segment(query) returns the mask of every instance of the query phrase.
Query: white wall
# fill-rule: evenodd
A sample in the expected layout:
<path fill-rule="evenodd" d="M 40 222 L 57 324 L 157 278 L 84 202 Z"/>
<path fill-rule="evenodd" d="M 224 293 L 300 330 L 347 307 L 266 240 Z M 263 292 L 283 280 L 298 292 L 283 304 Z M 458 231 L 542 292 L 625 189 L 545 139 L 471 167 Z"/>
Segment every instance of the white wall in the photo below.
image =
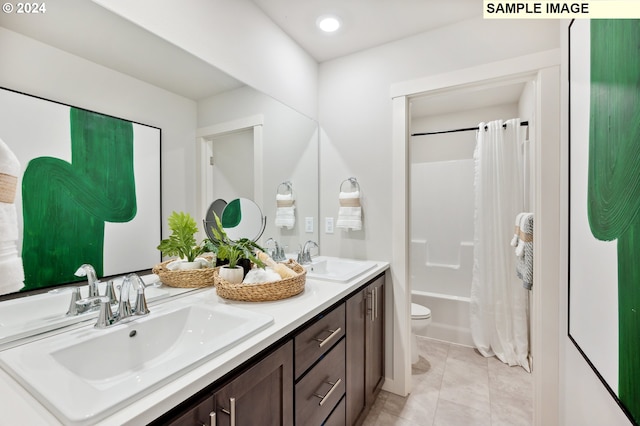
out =
<path fill-rule="evenodd" d="M 631 423 L 571 341 L 567 335 L 568 311 L 568 298 L 567 265 L 568 261 L 567 244 L 568 235 L 567 226 L 567 216 L 568 198 L 567 185 L 568 111 L 568 21 L 563 21 L 560 34 L 562 53 L 561 103 L 562 125 L 562 174 L 563 178 L 561 203 L 562 207 L 561 217 L 562 223 L 561 242 L 563 249 L 563 263 L 565 267 L 559 278 L 560 304 L 560 329 L 562 333 L 560 337 L 560 385 L 562 425 L 627 425 Z"/>
<path fill-rule="evenodd" d="M 295 108 L 313 118 L 317 117 L 317 62 L 294 42 L 254 4 L 248 0 L 191 0 L 187 2 L 163 0 L 138 0 L 134 2 L 117 0 L 92 0 L 198 57 L 243 82 Z"/>
<path fill-rule="evenodd" d="M 195 200 L 195 173 L 185 173 L 185 170 L 194 170 L 195 157 L 196 102 L 192 101 L 151 85 L 0 27 L 0 50 L 2 54 L 2 65 L 0 69 L 0 86 L 25 93 L 154 126 L 162 129 L 161 151 L 163 232 L 167 233 L 166 218 L 173 210 L 194 212 Z"/>
<path fill-rule="evenodd" d="M 362 231 L 337 231 L 333 234 L 319 233 L 322 254 L 359 258 L 391 260 L 391 175 L 390 160 L 392 152 L 391 144 L 392 106 L 389 87 L 394 83 L 442 73 L 558 47 L 558 21 L 490 20 L 475 18 L 327 62 L 320 64 L 319 81 L 319 119 L 323 131 L 320 153 L 320 219 L 337 215 L 338 205 L 337 199 L 340 182 L 350 176 L 355 176 L 361 185 L 364 222 Z"/>
<path fill-rule="evenodd" d="M 264 94 L 247 86 L 226 92 L 198 102 L 198 128 L 232 121 L 260 114 L 264 120 L 263 131 L 262 174 L 257 177 L 262 184 L 263 192 L 261 199 L 254 199 L 268 219 L 262 242 L 269 238 L 273 238 L 280 244 L 286 246 L 287 253 L 293 253 L 307 240 L 317 240 L 318 192 L 318 145 L 317 122 Z M 285 181 L 291 181 L 295 198 L 295 225 L 293 229 L 279 228 L 275 227 L 276 195 L 280 184 Z M 315 225 L 312 233 L 305 232 L 304 217 L 313 217 Z"/>
<path fill-rule="evenodd" d="M 319 78 L 319 120 L 322 127 L 320 153 L 320 218 L 337 214 L 337 194 L 340 181 L 349 176 L 355 176 L 361 184 L 364 222 L 362 231 L 348 233 L 340 230 L 334 234 L 319 234 L 322 254 L 384 260 L 400 264 L 400 257 L 406 248 L 398 245 L 404 236 L 392 234 L 392 229 L 396 228 L 396 232 L 406 232 L 403 223 L 393 224 L 392 213 L 400 218 L 404 213 L 402 205 L 392 205 L 404 202 L 406 194 L 392 192 L 393 183 L 403 181 L 402 172 L 391 167 L 393 158 L 404 156 L 404 147 L 392 146 L 393 120 L 404 131 L 399 112 L 405 108 L 396 100 L 391 100 L 391 86 L 395 83 L 422 78 L 558 48 L 558 21 L 528 21 L 486 20 L 475 18 L 321 64 Z M 406 351 L 401 350 L 408 345 L 408 321 L 397 314 L 409 308 L 401 304 L 406 298 L 406 271 L 396 267 L 389 276 L 400 282 L 391 282 L 396 313 L 387 323 L 387 335 L 389 339 L 386 356 L 387 364 L 388 388 L 401 393 L 407 392 L 407 382 L 411 378 L 403 365 L 409 362 Z M 400 140 L 399 133 L 393 136 Z"/>

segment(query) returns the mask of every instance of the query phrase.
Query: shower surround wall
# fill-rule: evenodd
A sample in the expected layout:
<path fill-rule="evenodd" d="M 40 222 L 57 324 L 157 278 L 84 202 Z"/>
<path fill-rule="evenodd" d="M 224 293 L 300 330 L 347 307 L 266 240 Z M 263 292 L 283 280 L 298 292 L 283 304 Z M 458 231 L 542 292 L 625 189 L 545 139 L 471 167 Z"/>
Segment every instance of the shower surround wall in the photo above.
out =
<path fill-rule="evenodd" d="M 428 307 L 432 310 L 432 324 L 429 330 L 429 337 L 470 345 L 472 343 L 469 330 L 469 300 L 473 261 L 473 186 L 474 166 L 473 159 L 415 163 L 411 168 L 411 197 L 412 203 L 411 214 L 414 219 L 411 223 L 410 274 L 413 301 Z M 473 138 L 473 132 L 466 137 Z"/>
<path fill-rule="evenodd" d="M 474 163 L 473 156 L 476 140 L 475 131 L 412 137 L 410 145 L 410 235 L 411 239 L 409 267 L 411 285 L 412 301 L 428 307 L 432 314 L 432 322 L 427 331 L 427 337 L 465 345 L 473 346 L 470 329 L 470 295 L 473 265 L 474 211 Z M 411 133 L 436 131 L 472 127 L 483 121 L 487 122 L 499 118 L 506 119 L 519 116 L 518 103 L 500 105 L 437 115 L 412 117 Z"/>

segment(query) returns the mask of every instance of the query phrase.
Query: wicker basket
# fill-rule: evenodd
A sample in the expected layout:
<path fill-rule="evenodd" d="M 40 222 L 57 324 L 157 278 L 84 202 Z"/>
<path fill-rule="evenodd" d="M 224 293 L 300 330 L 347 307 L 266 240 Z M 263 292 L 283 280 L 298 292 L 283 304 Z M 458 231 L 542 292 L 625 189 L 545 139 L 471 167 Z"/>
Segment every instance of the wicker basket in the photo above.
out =
<path fill-rule="evenodd" d="M 214 276 L 215 268 L 205 268 L 190 270 L 179 270 L 173 271 L 168 269 L 167 265 L 176 259 L 172 259 L 161 263 L 153 267 L 152 272 L 158 275 L 162 283 L 171 287 L 184 288 L 197 288 L 210 286 L 214 286 Z M 210 260 L 213 258 L 209 256 L 202 256 Z"/>
<path fill-rule="evenodd" d="M 300 265 L 291 259 L 285 264 L 299 275 L 278 281 L 253 284 L 232 284 L 221 278 L 218 274 L 219 267 L 215 268 L 214 276 L 216 291 L 219 296 L 231 300 L 256 302 L 263 301 L 273 301 L 288 298 L 301 293 L 304 289 L 306 277 L 306 270 Z"/>

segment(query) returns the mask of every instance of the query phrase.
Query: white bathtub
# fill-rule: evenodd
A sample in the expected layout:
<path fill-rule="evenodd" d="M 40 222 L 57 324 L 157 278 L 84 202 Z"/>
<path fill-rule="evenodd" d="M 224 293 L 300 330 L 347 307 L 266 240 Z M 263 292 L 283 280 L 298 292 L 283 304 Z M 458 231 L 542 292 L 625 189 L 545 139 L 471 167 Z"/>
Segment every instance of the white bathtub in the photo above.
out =
<path fill-rule="evenodd" d="M 412 302 L 425 306 L 431 310 L 432 321 L 427 331 L 426 336 L 432 338 L 448 342 L 474 347 L 470 329 L 470 298 L 428 292 L 417 290 L 412 290 L 411 295 Z"/>

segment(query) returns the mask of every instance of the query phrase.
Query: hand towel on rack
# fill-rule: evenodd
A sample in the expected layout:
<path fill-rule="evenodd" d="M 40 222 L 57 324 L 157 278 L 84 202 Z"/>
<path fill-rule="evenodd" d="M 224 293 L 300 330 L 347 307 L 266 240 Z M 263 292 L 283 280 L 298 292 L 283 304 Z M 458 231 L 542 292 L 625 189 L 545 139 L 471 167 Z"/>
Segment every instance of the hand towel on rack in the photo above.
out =
<path fill-rule="evenodd" d="M 518 278 L 522 279 L 523 287 L 528 290 L 531 290 L 533 285 L 533 213 L 528 213 L 523 216 L 520 226 L 519 241 L 522 247 L 522 254 L 516 261 L 516 271 Z"/>
<path fill-rule="evenodd" d="M 339 201 L 340 205 L 336 225 L 336 227 L 356 230 L 361 230 L 362 226 L 362 213 L 360 201 L 360 191 L 355 191 L 353 192 L 340 192 L 339 197 Z"/>
<path fill-rule="evenodd" d="M 292 193 L 288 194 L 277 194 L 276 199 L 277 209 L 276 207 L 275 223 L 276 227 L 290 229 L 294 228 L 295 222 L 295 208 L 294 203 L 295 201 Z"/>
<path fill-rule="evenodd" d="M 0 278 L 0 294 L 6 294 L 20 290 L 24 284 L 24 273 L 22 260 L 18 255 L 16 240 L 18 240 L 19 235 L 16 209 L 14 204 L 18 177 L 20 173 L 20 164 L 17 158 L 5 143 L 0 138 Z"/>

